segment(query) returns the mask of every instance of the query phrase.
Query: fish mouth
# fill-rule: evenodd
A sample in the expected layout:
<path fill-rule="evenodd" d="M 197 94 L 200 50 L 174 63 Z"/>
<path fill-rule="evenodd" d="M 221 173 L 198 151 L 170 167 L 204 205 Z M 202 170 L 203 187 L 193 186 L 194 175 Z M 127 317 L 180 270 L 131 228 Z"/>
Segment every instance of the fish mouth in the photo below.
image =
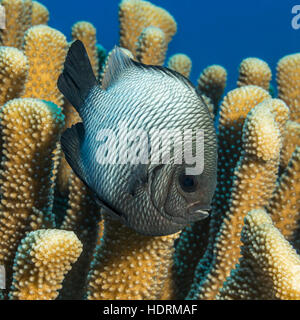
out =
<path fill-rule="evenodd" d="M 207 211 L 211 210 L 211 206 L 209 205 L 203 205 L 198 203 L 194 203 L 194 204 L 189 205 L 187 209 L 189 216 L 189 221 L 192 222 L 193 222 L 205 219 L 206 218 L 209 216 L 209 212 Z"/>

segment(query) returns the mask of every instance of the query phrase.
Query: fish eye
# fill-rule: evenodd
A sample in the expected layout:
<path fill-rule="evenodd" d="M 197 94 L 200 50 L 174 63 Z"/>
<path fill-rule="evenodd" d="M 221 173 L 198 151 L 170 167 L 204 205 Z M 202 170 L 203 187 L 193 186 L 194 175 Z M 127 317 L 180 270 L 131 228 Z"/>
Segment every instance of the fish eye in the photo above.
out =
<path fill-rule="evenodd" d="M 179 183 L 181 187 L 184 192 L 194 192 L 197 188 L 197 181 L 195 176 L 187 175 L 180 175 L 179 178 Z"/>

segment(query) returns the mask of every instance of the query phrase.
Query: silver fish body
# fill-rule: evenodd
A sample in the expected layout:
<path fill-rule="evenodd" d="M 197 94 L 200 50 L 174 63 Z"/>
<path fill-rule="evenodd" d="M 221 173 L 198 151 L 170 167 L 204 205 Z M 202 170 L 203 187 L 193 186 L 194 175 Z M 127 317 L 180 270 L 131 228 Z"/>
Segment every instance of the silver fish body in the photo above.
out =
<path fill-rule="evenodd" d="M 117 47 L 111 54 L 101 86 L 94 77 L 84 47 L 80 41 L 76 41 L 70 48 L 63 73 L 57 83 L 60 90 L 79 112 L 82 122 L 64 133 L 62 137 L 62 145 L 67 160 L 75 172 L 95 194 L 98 203 L 107 209 L 112 216 L 142 234 L 154 236 L 168 235 L 179 231 L 192 222 L 207 217 L 216 184 L 217 147 L 215 130 L 209 111 L 189 81 L 182 76 L 166 68 L 143 65 L 132 60 Z M 150 155 L 160 142 L 161 135 L 166 132 L 183 132 L 187 129 L 204 131 L 204 171 L 198 175 L 186 175 L 187 165 L 182 154 L 171 153 L 168 163 L 155 163 Z M 139 133 L 147 135 L 148 143 L 138 141 Z M 145 161 L 139 164 L 136 160 L 142 154 Z M 193 140 L 190 144 L 195 152 L 197 142 Z M 175 162 L 175 157 L 180 158 L 182 163 Z M 107 134 L 106 141 L 103 137 Z M 124 157 L 127 153 L 129 158 Z"/>

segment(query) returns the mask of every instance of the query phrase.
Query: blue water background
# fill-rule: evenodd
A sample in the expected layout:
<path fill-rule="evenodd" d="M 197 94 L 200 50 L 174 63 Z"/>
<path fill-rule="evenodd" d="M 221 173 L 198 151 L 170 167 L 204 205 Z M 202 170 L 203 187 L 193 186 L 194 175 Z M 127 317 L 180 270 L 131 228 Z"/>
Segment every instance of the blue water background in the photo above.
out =
<path fill-rule="evenodd" d="M 294 30 L 291 25 L 292 15 L 292 6 L 300 4 L 300 0 L 253 0 L 249 1 L 239 0 L 216 1 L 208 0 L 152 0 L 151 2 L 168 10 L 176 19 L 178 26 L 178 31 L 169 46 L 168 56 L 177 53 L 184 53 L 190 56 L 193 62 L 191 80 L 195 83 L 203 68 L 212 64 L 220 64 L 228 70 L 228 85 L 227 90 L 235 87 L 238 75 L 237 71 L 239 63 L 246 57 L 258 57 L 267 61 L 274 72 L 279 59 L 287 54 L 300 52 L 300 29 Z M 56 0 L 39 0 L 50 10 L 50 21 L 49 25 L 60 30 L 70 39 L 70 30 L 72 25 L 79 20 L 85 20 L 94 24 L 97 29 L 98 42 L 109 50 L 119 41 L 118 0 L 86 0 L 82 1 Z"/>

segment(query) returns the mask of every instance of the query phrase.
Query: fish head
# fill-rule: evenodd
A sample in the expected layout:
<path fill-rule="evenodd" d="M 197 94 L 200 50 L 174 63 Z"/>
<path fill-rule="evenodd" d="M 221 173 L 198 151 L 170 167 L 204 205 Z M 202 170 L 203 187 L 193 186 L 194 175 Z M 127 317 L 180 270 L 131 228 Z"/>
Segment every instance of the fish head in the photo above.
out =
<path fill-rule="evenodd" d="M 179 226 L 186 226 L 193 222 L 207 218 L 209 215 L 209 211 L 211 208 L 211 203 L 216 185 L 216 177 L 210 173 L 204 170 L 201 174 L 195 175 L 187 174 L 186 165 L 160 165 L 154 170 L 150 179 L 152 179 L 150 192 L 151 196 L 151 202 L 160 213 L 163 216 Z"/>

